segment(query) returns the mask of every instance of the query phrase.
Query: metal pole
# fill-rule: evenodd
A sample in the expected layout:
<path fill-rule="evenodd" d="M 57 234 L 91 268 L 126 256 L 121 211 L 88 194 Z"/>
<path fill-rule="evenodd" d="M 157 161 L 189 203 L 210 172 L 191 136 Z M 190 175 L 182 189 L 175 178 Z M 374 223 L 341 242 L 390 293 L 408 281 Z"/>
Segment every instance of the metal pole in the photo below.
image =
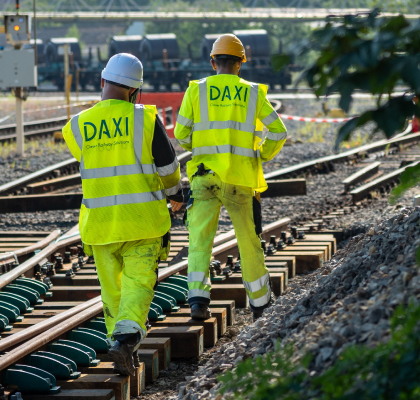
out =
<path fill-rule="evenodd" d="M 23 115 L 23 100 L 21 99 L 22 93 L 22 88 L 18 87 L 20 88 L 15 88 L 16 106 L 16 135 L 17 153 L 20 157 L 24 155 L 24 138 Z"/>
<path fill-rule="evenodd" d="M 34 52 L 35 62 L 35 66 L 37 66 L 37 32 L 36 27 L 37 29 L 36 18 L 36 0 L 33 0 L 33 7 L 34 21 L 33 25 L 34 27 Z"/>
<path fill-rule="evenodd" d="M 69 73 L 69 46 L 70 45 L 66 44 L 64 46 L 64 88 L 66 87 Z"/>
<path fill-rule="evenodd" d="M 79 78 L 80 78 L 79 76 L 80 72 L 78 67 L 76 70 L 76 102 L 80 101 L 79 100 Z"/>
<path fill-rule="evenodd" d="M 68 88 L 69 70 L 69 45 L 65 43 L 64 48 L 64 86 L 65 96 L 67 107 L 67 112 L 68 118 L 70 113 L 69 105 L 70 101 L 69 100 Z"/>

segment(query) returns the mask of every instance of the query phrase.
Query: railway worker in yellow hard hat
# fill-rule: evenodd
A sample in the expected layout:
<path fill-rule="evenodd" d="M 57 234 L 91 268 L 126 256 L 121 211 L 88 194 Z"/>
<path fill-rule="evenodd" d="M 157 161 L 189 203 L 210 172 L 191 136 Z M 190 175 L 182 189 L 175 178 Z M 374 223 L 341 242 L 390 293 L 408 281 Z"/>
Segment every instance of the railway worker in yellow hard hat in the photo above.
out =
<path fill-rule="evenodd" d="M 116 370 L 123 374 L 135 374 L 133 354 L 148 331 L 145 326 L 157 279 L 157 264 L 160 259 L 166 259 L 169 248 L 169 231 L 171 224 L 166 198 L 170 199 L 173 211 L 179 210 L 183 201 L 178 160 L 154 105 L 134 104 L 143 81 L 143 70 L 141 62 L 131 54 L 120 53 L 112 57 L 102 72 L 102 100 L 93 107 L 74 116 L 63 129 L 63 135 L 73 155 L 80 163 L 83 192 L 79 223 L 81 237 L 87 254 L 94 256 L 100 284 L 106 325 L 111 345 L 109 354 L 115 363 Z"/>
<path fill-rule="evenodd" d="M 260 244 L 261 222 L 260 204 L 254 194 L 266 190 L 267 186 L 263 175 L 262 162 L 270 160 L 279 152 L 286 140 L 286 128 L 266 97 L 268 86 L 245 81 L 239 77 L 242 63 L 246 62 L 245 50 L 241 42 L 234 34 L 221 35 L 214 43 L 211 54 L 211 63 L 217 74 L 198 81 L 191 81 L 184 97 L 175 128 L 175 136 L 182 147 L 192 152 L 192 159 L 187 165 L 187 171 L 191 186 L 191 196 L 187 207 L 186 224 L 189 231 L 188 277 L 189 297 L 192 318 L 205 319 L 211 315 L 209 307 L 211 286 L 209 268 L 214 237 L 217 229 L 220 209 L 223 203 L 232 220 L 239 246 L 243 281 L 255 319 L 261 316 L 263 311 L 272 301 L 269 274 L 264 262 L 264 254 Z M 263 139 L 263 124 L 269 131 Z"/>

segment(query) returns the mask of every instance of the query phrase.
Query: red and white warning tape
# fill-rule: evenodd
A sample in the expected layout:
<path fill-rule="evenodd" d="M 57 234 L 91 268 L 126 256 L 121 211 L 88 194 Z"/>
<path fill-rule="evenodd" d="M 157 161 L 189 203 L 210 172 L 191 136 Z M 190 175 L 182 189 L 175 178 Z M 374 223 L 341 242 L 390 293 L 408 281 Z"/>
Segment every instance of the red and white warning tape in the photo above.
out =
<path fill-rule="evenodd" d="M 300 121 L 305 122 L 326 123 L 338 123 L 345 122 L 353 118 L 314 118 L 295 116 L 283 114 L 279 114 L 280 118 L 289 120 Z"/>

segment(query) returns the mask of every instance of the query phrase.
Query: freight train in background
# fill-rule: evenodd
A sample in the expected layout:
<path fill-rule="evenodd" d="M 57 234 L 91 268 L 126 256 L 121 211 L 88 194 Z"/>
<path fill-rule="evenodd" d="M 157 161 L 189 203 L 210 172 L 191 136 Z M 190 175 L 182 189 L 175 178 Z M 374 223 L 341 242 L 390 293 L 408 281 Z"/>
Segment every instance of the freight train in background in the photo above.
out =
<path fill-rule="evenodd" d="M 64 91 L 64 54 L 65 44 L 69 44 L 70 54 L 69 58 L 70 62 L 69 72 L 73 75 L 72 90 L 75 90 L 77 80 L 81 91 L 101 91 L 100 80 L 101 72 L 110 57 L 121 52 L 131 53 L 136 56 L 142 61 L 144 68 L 144 80 L 151 90 L 158 91 L 186 90 L 190 80 L 200 79 L 214 73 L 209 61 L 212 44 L 220 34 L 208 34 L 202 38 L 200 51 L 201 59 L 193 59 L 190 52 L 190 58 L 181 58 L 176 34 L 150 34 L 143 36 L 136 35 L 128 36 L 115 36 L 110 39 L 108 47 L 108 55 L 106 59 L 102 58 L 98 47 L 95 54 L 90 46 L 88 57 L 83 57 L 79 43 L 76 38 L 53 38 L 44 43 L 38 39 L 37 44 L 38 76 L 40 86 L 44 82 L 49 82 L 56 86 L 58 91 Z M 271 90 L 275 90 L 279 85 L 283 91 L 291 83 L 291 72 L 300 68 L 292 64 L 278 73 L 271 68 L 269 39 L 266 30 L 240 30 L 232 32 L 239 37 L 246 49 L 247 62 L 242 66 L 241 77 L 247 80 L 267 84 Z"/>

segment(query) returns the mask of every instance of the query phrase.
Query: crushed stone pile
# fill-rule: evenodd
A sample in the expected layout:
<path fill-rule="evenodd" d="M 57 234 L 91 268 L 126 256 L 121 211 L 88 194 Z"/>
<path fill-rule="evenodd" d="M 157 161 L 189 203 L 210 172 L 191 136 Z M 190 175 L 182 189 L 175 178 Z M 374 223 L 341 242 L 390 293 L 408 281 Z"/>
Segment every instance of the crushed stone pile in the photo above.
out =
<path fill-rule="evenodd" d="M 420 245 L 420 229 L 419 225 L 420 207 L 403 209 L 396 215 L 368 229 L 366 233 L 353 237 L 344 248 L 336 252 L 333 258 L 321 268 L 308 275 L 296 277 L 290 284 L 285 294 L 277 299 L 276 303 L 265 311 L 262 317 L 254 323 L 246 327 L 237 337 L 235 341 L 222 346 L 206 364 L 201 366 L 196 374 L 178 385 L 179 399 L 194 400 L 216 398 L 218 389 L 217 374 L 233 368 L 246 357 L 254 357 L 272 350 L 277 340 L 282 338 L 282 344 L 295 343 L 294 359 L 298 360 L 309 351 L 314 355 L 310 367 L 311 371 L 320 372 L 328 368 L 347 347 L 356 343 L 374 346 L 380 342 L 386 342 L 390 335 L 390 326 L 389 319 L 398 305 L 407 304 L 411 301 L 418 302 L 420 297 L 420 278 L 416 264 L 415 251 Z"/>

